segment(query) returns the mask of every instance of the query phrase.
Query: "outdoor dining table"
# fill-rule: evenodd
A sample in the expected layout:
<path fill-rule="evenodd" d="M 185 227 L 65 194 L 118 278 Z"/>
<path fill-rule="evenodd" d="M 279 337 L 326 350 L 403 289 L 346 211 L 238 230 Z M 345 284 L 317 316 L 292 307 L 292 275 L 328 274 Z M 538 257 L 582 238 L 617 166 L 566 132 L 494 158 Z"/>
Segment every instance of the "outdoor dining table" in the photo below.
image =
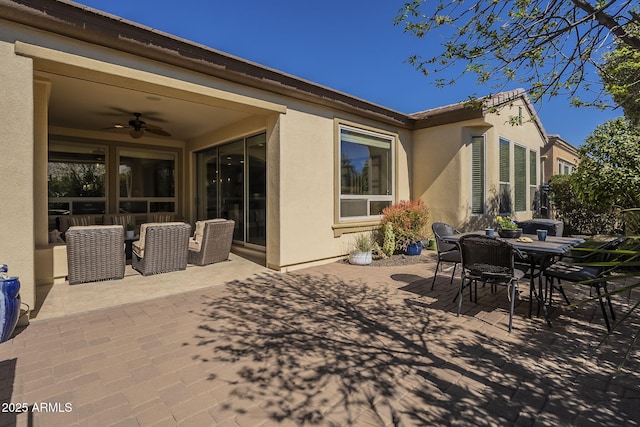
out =
<path fill-rule="evenodd" d="M 529 316 L 531 316 L 533 307 L 533 296 L 534 294 L 538 302 L 538 314 L 539 316 L 541 306 L 543 308 L 545 319 L 550 327 L 551 325 L 545 299 L 542 289 L 542 277 L 544 270 L 550 266 L 556 258 L 561 256 L 566 253 L 572 248 L 584 243 L 584 239 L 577 237 L 569 237 L 547 236 L 545 241 L 538 240 L 537 235 L 522 235 L 522 237 L 529 237 L 532 242 L 527 242 L 514 238 L 505 238 L 499 237 L 496 232 L 496 237 L 509 243 L 527 257 L 521 261 L 530 263 L 527 272 L 530 278 L 530 297 Z M 462 236 L 474 234 L 485 234 L 484 230 L 480 231 L 474 231 L 451 235 L 443 236 L 442 239 L 447 242 L 457 244 L 459 240 Z M 538 278 L 538 289 L 536 292 L 535 279 Z"/>

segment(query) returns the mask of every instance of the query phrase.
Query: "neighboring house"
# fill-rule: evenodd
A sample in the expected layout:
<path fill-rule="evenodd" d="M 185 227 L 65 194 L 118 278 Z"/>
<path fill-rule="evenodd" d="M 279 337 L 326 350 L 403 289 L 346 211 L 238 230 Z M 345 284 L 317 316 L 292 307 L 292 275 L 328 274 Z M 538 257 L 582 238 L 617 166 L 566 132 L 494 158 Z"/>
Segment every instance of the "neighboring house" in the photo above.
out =
<path fill-rule="evenodd" d="M 433 221 L 443 221 L 467 230 L 478 229 L 495 225 L 495 215 L 509 215 L 520 220 L 532 218 L 539 183 L 540 153 L 546 141 L 545 131 L 524 91 L 516 90 L 497 94 L 485 99 L 482 108 L 463 102 L 410 115 L 417 121 L 414 133 L 412 157 L 414 167 L 412 189 L 412 196 L 424 199 L 431 209 Z"/>
<path fill-rule="evenodd" d="M 236 220 L 234 246 L 263 254 L 267 267 L 283 271 L 343 257 L 356 233 L 377 228 L 382 208 L 400 200 L 422 198 L 431 207 L 434 220 L 443 220 L 463 228 L 491 222 L 498 211 L 530 217 L 531 195 L 537 185 L 539 154 L 546 136 L 522 90 L 490 97 L 488 106 L 498 109 L 466 109 L 462 104 L 410 115 L 406 115 L 254 63 L 85 7 L 57 0 L 0 0 L 0 113 L 2 117 L 0 187 L 2 232 L 0 261 L 9 265 L 10 273 L 21 277 L 23 300 L 35 308 L 36 286 L 64 278 L 66 266 L 65 247 L 49 245 L 49 234 L 59 215 L 134 212 L 141 223 L 149 212 L 170 212 L 192 224 L 199 219 L 222 217 Z M 510 115 L 522 123 L 516 126 L 508 124 Z"/>
<path fill-rule="evenodd" d="M 541 153 L 542 177 L 542 183 L 548 183 L 552 175 L 564 175 L 573 173 L 579 161 L 578 153 L 575 147 L 558 135 L 548 135 L 547 139 L 548 141 L 543 148 Z"/>

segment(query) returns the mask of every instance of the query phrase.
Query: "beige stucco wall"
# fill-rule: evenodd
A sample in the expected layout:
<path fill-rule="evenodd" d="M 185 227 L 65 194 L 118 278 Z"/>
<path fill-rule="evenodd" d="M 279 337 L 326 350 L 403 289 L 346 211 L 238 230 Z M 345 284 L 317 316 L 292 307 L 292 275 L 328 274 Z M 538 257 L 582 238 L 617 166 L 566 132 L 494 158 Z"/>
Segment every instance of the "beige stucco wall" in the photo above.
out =
<path fill-rule="evenodd" d="M 386 126 L 301 102 L 289 101 L 286 114 L 258 117 L 188 142 L 188 151 L 193 152 L 260 131 L 267 131 L 267 191 L 268 207 L 267 230 L 267 265 L 278 270 L 297 269 L 310 263 L 330 261 L 347 253 L 354 238 L 353 229 L 346 233 L 336 232 L 335 208 L 336 204 L 336 178 L 335 173 L 337 136 L 335 132 L 336 123 L 342 122 L 372 130 L 397 135 L 398 139 L 395 150 L 397 200 L 410 198 L 409 187 L 410 177 L 408 163 L 411 134 L 407 131 L 399 132 Z M 192 173 L 192 191 L 195 190 L 195 174 Z M 287 102 L 284 98 L 276 101 Z"/>
<path fill-rule="evenodd" d="M 578 158 L 573 151 L 571 152 L 558 145 L 554 144 L 544 153 L 546 157 L 543 162 L 543 182 L 547 183 L 551 177 L 551 176 L 559 174 L 558 163 L 561 160 L 574 166 L 575 167 L 578 163 Z"/>
<path fill-rule="evenodd" d="M 14 56 L 12 44 L 0 42 L 0 94 L 0 111 L 2 111 L 2 132 L 0 132 L 0 157 L 2 164 L 0 171 L 0 221 L 2 228 L 0 243 L 0 263 L 8 264 L 10 275 L 19 276 L 21 284 L 21 299 L 33 308 L 35 300 L 34 249 L 35 245 L 34 234 L 34 206 L 33 202 L 34 190 L 33 182 L 34 156 L 34 134 L 33 71 L 31 59 Z"/>
<path fill-rule="evenodd" d="M 489 205 L 486 215 L 471 215 L 470 209 L 471 187 L 471 148 L 470 144 L 472 136 L 484 136 L 486 165 L 485 174 L 485 193 L 489 199 L 497 190 L 499 186 L 499 137 L 504 137 L 515 143 L 536 151 L 537 164 L 539 165 L 540 150 L 544 143 L 543 137 L 522 100 L 517 100 L 511 104 L 500 109 L 498 113 L 487 113 L 484 118 L 423 129 L 415 131 L 412 162 L 414 166 L 412 190 L 415 198 L 422 198 L 430 208 L 432 220 L 444 222 L 464 230 L 472 230 L 494 225 L 496 213 L 489 210 Z M 522 125 L 513 126 L 508 122 L 510 116 L 516 116 L 522 112 Z M 517 219 L 531 219 L 532 211 L 516 212 Z M 512 166 L 512 184 L 514 170 Z"/>

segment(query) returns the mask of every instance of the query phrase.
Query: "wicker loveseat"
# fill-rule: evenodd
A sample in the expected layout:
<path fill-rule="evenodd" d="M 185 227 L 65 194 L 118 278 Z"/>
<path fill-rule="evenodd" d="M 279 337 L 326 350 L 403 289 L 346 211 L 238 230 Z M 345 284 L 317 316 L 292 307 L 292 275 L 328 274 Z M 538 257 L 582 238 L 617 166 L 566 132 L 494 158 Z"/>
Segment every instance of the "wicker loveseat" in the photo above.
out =
<path fill-rule="evenodd" d="M 85 226 L 96 225 L 96 217 L 93 215 L 64 215 L 57 218 L 57 227 L 63 237 L 66 232 L 70 227 L 75 226 Z"/>
<path fill-rule="evenodd" d="M 124 230 L 122 226 L 114 225 L 91 225 L 89 226 L 71 226 L 66 232 L 68 275 L 68 284 L 73 284 L 123 278 L 125 269 Z"/>
<path fill-rule="evenodd" d="M 189 263 L 201 266 L 227 260 L 230 252 L 235 224 L 233 220 L 220 219 L 204 220 L 196 222 L 194 237 L 189 240 Z"/>
<path fill-rule="evenodd" d="M 133 243 L 132 267 L 144 276 L 186 269 L 188 253 L 188 243 L 191 229 L 191 225 L 180 222 L 169 222 L 165 223 L 145 223 L 140 226 L 140 240 Z"/>
<path fill-rule="evenodd" d="M 147 214 L 146 223 L 161 223 L 172 222 L 176 221 L 175 217 L 176 217 L 174 213 L 168 212 L 152 212 Z"/>
<path fill-rule="evenodd" d="M 135 226 L 136 222 L 135 216 L 132 214 L 104 214 L 103 217 L 103 224 L 108 225 L 121 225 L 126 228 L 127 225 L 131 225 Z"/>

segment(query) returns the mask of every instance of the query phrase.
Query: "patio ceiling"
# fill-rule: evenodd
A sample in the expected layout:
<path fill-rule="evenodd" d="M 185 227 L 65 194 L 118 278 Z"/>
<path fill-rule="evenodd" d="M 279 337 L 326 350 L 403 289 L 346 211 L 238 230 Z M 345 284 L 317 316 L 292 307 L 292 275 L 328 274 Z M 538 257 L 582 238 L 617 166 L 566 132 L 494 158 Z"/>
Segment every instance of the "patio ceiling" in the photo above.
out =
<path fill-rule="evenodd" d="M 215 130 L 245 119 L 252 115 L 248 112 L 199 103 L 155 93 L 151 93 L 57 74 L 44 72 L 40 74 L 51 82 L 51 90 L 49 106 L 49 125 L 55 127 L 105 132 L 105 137 L 109 134 L 128 136 L 130 129 L 114 129 L 115 124 L 127 125 L 134 112 L 142 113 L 141 119 L 149 124 L 158 126 L 170 133 L 172 137 L 164 137 L 156 135 L 147 135 L 156 138 L 187 140 L 209 133 Z"/>

